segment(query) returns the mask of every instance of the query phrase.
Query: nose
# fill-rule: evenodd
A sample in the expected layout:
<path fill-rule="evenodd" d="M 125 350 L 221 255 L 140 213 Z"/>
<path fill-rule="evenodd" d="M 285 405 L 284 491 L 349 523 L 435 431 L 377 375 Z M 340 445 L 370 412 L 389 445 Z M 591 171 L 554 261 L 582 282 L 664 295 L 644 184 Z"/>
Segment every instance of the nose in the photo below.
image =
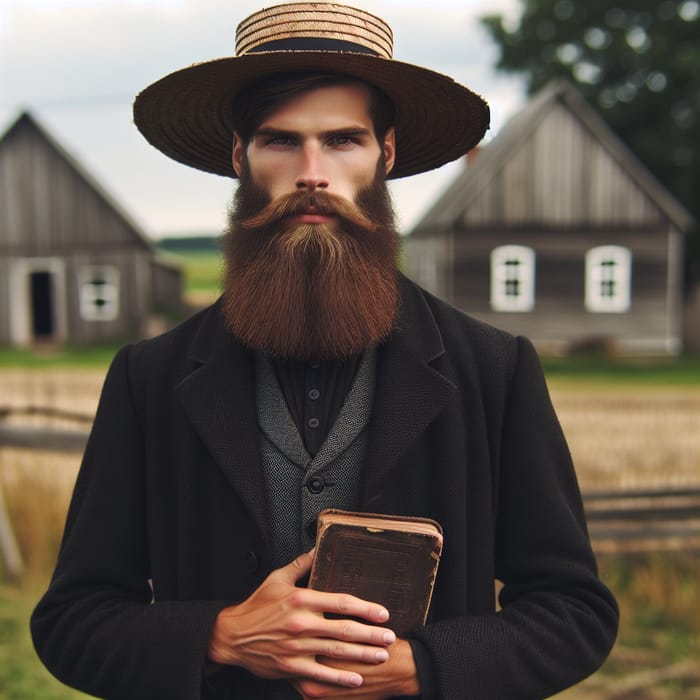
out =
<path fill-rule="evenodd" d="M 323 156 L 320 148 L 314 144 L 306 144 L 301 152 L 301 158 L 300 169 L 295 183 L 297 190 L 308 191 L 313 191 L 317 189 L 327 189 L 329 185 L 328 177 L 323 166 Z"/>

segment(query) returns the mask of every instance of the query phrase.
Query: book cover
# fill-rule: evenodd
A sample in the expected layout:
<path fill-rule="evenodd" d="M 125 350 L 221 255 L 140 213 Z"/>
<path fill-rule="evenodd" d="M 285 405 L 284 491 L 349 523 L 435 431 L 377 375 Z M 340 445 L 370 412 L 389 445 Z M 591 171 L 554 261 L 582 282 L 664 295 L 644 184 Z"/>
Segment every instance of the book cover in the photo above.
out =
<path fill-rule="evenodd" d="M 328 509 L 321 512 L 318 519 L 315 558 L 308 585 L 317 590 L 348 593 L 363 599 L 382 604 L 390 611 L 390 618 L 387 624 L 399 637 L 404 637 L 425 623 L 435 581 L 443 543 L 442 530 L 438 523 L 428 518 L 382 515 Z"/>

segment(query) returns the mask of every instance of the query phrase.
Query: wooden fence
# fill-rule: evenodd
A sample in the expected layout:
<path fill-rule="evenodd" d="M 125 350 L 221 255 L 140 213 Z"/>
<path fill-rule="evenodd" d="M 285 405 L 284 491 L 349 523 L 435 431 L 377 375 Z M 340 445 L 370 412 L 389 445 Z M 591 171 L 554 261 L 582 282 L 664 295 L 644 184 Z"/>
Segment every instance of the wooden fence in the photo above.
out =
<path fill-rule="evenodd" d="M 599 554 L 645 552 L 671 550 L 700 551 L 700 487 L 639 490 L 591 491 L 583 493 L 584 506 L 594 550 Z M 89 432 L 87 428 L 57 428 L 4 424 L 0 419 L 0 445 L 57 452 L 80 452 L 84 449 Z M 0 554 L 11 577 L 18 577 L 23 568 L 4 505 L 0 483 Z M 77 422 L 82 422 L 85 417 L 71 416 Z M 72 418 L 62 413 L 58 418 Z"/>
<path fill-rule="evenodd" d="M 674 488 L 614 491 L 591 491 L 583 494 L 590 535 L 595 549 L 598 553 L 637 552 L 665 550 L 687 550 L 700 551 L 700 488 L 682 488 Z"/>

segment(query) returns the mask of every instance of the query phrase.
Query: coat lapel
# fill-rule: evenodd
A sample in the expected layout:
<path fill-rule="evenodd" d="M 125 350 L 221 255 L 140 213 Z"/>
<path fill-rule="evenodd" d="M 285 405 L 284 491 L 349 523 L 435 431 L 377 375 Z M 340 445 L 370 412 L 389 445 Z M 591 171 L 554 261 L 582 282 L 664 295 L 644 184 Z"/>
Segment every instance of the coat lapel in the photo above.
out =
<path fill-rule="evenodd" d="M 192 343 L 190 356 L 199 366 L 176 387 L 176 391 L 195 429 L 213 457 L 244 502 L 263 537 L 267 536 L 266 504 L 262 474 L 258 432 L 255 409 L 255 380 L 254 355 L 232 337 L 223 325 L 218 307 L 214 307 Z"/>
<path fill-rule="evenodd" d="M 456 385 L 430 364 L 444 354 L 442 338 L 432 313 L 420 291 L 407 280 L 402 279 L 402 308 L 398 330 L 380 350 L 374 408 L 370 425 L 370 439 L 364 488 L 364 503 L 369 509 L 380 499 L 381 483 L 393 465 L 435 418 L 458 391 Z"/>

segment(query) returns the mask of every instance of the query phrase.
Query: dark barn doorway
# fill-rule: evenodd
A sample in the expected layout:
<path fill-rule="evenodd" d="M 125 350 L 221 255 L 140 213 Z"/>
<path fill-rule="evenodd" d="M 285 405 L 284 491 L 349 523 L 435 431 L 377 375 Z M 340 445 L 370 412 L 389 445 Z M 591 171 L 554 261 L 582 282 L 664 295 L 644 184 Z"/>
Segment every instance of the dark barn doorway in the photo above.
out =
<path fill-rule="evenodd" d="M 48 271 L 35 271 L 30 274 L 30 285 L 32 320 L 32 333 L 34 338 L 38 340 L 47 340 L 52 338 L 55 333 L 53 288 L 52 274 Z"/>

